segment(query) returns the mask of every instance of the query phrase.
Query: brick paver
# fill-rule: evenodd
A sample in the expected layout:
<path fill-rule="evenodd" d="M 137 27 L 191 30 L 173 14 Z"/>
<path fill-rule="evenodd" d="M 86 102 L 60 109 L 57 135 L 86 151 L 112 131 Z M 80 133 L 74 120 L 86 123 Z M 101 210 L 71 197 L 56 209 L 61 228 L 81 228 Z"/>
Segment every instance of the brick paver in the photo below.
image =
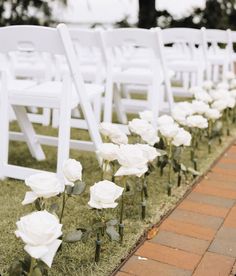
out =
<path fill-rule="evenodd" d="M 190 276 L 236 276 L 236 142 L 224 155 L 221 159 L 193 190 L 160 225 L 159 230 L 154 238 L 145 242 L 123 266 L 116 276 Z"/>

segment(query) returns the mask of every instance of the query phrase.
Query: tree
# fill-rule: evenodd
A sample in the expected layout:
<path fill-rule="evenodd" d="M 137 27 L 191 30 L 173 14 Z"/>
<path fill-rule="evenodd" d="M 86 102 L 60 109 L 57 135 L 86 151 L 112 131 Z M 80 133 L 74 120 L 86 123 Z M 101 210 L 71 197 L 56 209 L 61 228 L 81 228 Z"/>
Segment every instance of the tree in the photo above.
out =
<path fill-rule="evenodd" d="M 29 24 L 38 25 L 49 25 L 54 22 L 52 22 L 52 7 L 53 9 L 52 3 L 59 2 L 66 5 L 66 0 L 56 0 L 58 1 L 53 0 L 49 1 L 41 0 L 0 0 L 0 26 L 13 25 Z"/>
<path fill-rule="evenodd" d="M 146 28 L 149 29 L 149 28 L 157 26 L 156 17 L 155 0 L 139 0 L 139 18 L 138 27 L 142 28 Z"/>

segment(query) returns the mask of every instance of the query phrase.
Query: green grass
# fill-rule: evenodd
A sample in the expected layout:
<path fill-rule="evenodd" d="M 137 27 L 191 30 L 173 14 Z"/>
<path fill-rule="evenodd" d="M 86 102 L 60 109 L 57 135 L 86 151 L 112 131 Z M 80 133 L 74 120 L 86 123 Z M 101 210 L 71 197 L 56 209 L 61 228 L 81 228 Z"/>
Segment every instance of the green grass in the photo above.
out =
<path fill-rule="evenodd" d="M 51 270 L 49 275 L 60 276 L 58 275 L 79 276 L 86 275 L 102 276 L 109 275 L 120 262 L 120 260 L 126 257 L 144 231 L 160 220 L 161 216 L 174 207 L 178 201 L 185 193 L 190 188 L 191 184 L 187 182 L 178 188 L 174 186 L 172 197 L 167 197 L 165 188 L 166 176 L 161 178 L 157 170 L 150 175 L 148 180 L 149 190 L 149 197 L 147 213 L 147 218 L 144 222 L 140 220 L 139 199 L 139 195 L 128 198 L 125 209 L 125 229 L 124 244 L 122 245 L 116 242 L 110 242 L 106 237 L 103 239 L 101 260 L 98 265 L 93 262 L 95 242 L 93 238 L 88 243 L 63 244 L 62 249 L 56 256 Z M 22 206 L 21 202 L 27 189 L 22 181 L 9 179 L 1 182 L 0 199 L 1 204 L 0 211 L 0 275 L 7 275 L 7 271 L 12 261 L 16 258 L 21 258 L 24 256 L 23 243 L 15 237 L 14 232 L 16 228 L 15 222 L 23 215 L 25 215 L 34 210 L 32 206 Z M 89 199 L 89 186 L 100 179 L 101 173 L 94 154 L 85 152 L 71 151 L 71 157 L 80 161 L 83 166 L 83 177 L 87 185 L 85 193 L 81 196 L 69 199 L 65 214 L 63 231 L 65 233 L 79 226 L 88 225 L 94 216 L 94 212 L 88 208 L 87 203 Z M 11 142 L 10 147 L 10 159 L 11 163 L 43 169 L 42 168 L 54 171 L 56 163 L 56 152 L 54 148 L 44 147 L 47 157 L 47 161 L 36 162 L 31 156 L 25 144 L 18 142 Z M 214 142 L 212 148 L 212 154 L 207 154 L 207 143 L 203 140 L 200 144 L 201 146 L 198 152 L 200 172 L 206 171 L 209 166 L 220 154 L 231 141 L 235 137 L 236 131 L 232 128 L 230 137 L 224 137 L 222 146 L 219 146 L 218 141 Z M 72 135 L 74 138 L 83 137 L 87 139 L 88 135 L 86 131 L 73 131 Z M 49 128 L 36 126 L 38 132 L 56 134 L 56 131 Z M 118 208 L 106 213 L 107 218 L 117 216 Z M 189 160 L 189 151 L 186 150 L 184 156 L 185 164 L 190 165 Z M 60 197 L 52 200 L 61 201 Z M 13 124 L 15 130 L 18 127 Z"/>

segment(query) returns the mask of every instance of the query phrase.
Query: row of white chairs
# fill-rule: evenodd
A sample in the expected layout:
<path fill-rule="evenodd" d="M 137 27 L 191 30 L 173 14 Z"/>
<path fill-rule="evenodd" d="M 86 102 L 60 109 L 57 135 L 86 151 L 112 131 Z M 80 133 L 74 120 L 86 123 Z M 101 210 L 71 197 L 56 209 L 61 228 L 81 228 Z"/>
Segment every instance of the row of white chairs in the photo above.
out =
<path fill-rule="evenodd" d="M 123 125 L 127 123 L 127 112 L 135 113 L 147 109 L 152 110 L 156 119 L 160 112 L 171 112 L 174 105 L 174 98 L 175 92 L 171 82 L 172 77 L 184 84 L 182 88 L 186 92 L 190 86 L 201 85 L 204 79 L 208 77 L 210 67 L 217 66 L 217 73 L 223 76 L 230 66 L 233 54 L 234 32 L 217 30 L 173 29 L 162 30 L 158 29 L 147 30 L 139 29 L 119 29 L 100 32 L 89 30 L 69 29 L 63 23 L 56 28 L 51 28 L 31 26 L 13 26 L 0 28 L 0 51 L 5 57 L 7 66 L 0 66 L 2 69 L 0 101 L 1 132 L 0 141 L 0 177 L 11 177 L 24 179 L 38 170 L 8 164 L 8 152 L 9 138 L 26 142 L 33 157 L 40 161 L 46 158 L 41 145 L 48 145 L 57 146 L 57 174 L 61 175 L 63 161 L 69 157 L 69 148 L 96 151 L 102 142 L 98 129 L 98 125 L 103 110 L 104 116 L 102 120 L 112 122 L 113 108 L 117 111 L 118 119 Z M 36 135 L 32 123 L 33 121 L 50 124 L 50 110 L 53 110 L 53 127 L 59 127 L 59 138 Z M 88 129 L 92 142 L 70 140 L 70 127 L 84 128 Z M 9 132 L 9 104 L 13 109 L 17 120 L 23 133 L 15 133 Z M 28 114 L 32 107 L 43 108 L 43 114 Z M 139 93 L 145 94 L 142 100 L 134 99 L 132 92 Z M 228 46 L 224 50 L 218 46 L 222 43 Z M 215 48 L 217 53 L 213 55 Z"/>

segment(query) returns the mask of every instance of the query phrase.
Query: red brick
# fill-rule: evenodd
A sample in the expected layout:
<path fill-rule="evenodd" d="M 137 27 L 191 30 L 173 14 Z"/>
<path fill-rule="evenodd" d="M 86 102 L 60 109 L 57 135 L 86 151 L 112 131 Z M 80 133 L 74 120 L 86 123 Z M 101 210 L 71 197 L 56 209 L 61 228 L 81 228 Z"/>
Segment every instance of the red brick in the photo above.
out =
<path fill-rule="evenodd" d="M 204 180 L 198 185 L 201 186 L 206 185 L 206 186 L 219 188 L 223 189 L 236 191 L 236 181 L 231 182 L 227 181 L 229 182 L 218 181 L 216 180 L 212 180 L 208 179 L 210 180 Z"/>
<path fill-rule="evenodd" d="M 126 276 L 133 275 L 135 274 L 130 274 L 123 272 L 119 272 L 114 275 L 119 276 Z"/>
<path fill-rule="evenodd" d="M 160 262 L 168 264 L 173 265 L 179 268 L 189 270 L 193 270 L 199 262 L 202 256 L 188 252 L 182 250 L 176 249 L 158 244 L 149 242 L 145 242 L 143 246 L 139 248 L 135 255 L 146 257 L 150 259 L 156 260 Z"/>
<path fill-rule="evenodd" d="M 218 167 L 214 167 L 212 170 L 213 173 L 216 173 L 228 176 L 236 177 L 236 171 L 233 169 L 229 170 L 227 169 L 223 169 Z"/>
<path fill-rule="evenodd" d="M 212 185 L 207 185 L 201 184 L 203 185 L 199 185 L 193 190 L 196 192 L 197 192 L 210 195 L 216 196 L 224 198 L 232 199 L 236 199 L 236 190 L 220 188 L 211 186 Z"/>
<path fill-rule="evenodd" d="M 233 182 L 231 181 L 235 182 L 236 180 L 235 176 L 227 174 L 225 174 L 214 172 L 215 173 L 211 173 L 207 174 L 206 178 L 208 178 L 212 180 L 214 180 L 226 182 Z"/>
<path fill-rule="evenodd" d="M 132 256 L 128 261 L 122 268 L 122 271 L 126 272 L 132 275 L 139 276 L 190 276 L 192 271 L 180 269 L 174 266 L 173 266 L 156 261 L 152 260 L 139 260 L 137 256 Z"/>
<path fill-rule="evenodd" d="M 229 227 L 236 228 L 236 206 L 234 206 L 230 211 L 224 222 L 224 225 L 223 226 Z"/>
<path fill-rule="evenodd" d="M 210 228 L 204 227 L 198 225 L 187 223 L 182 222 L 172 219 L 168 219 L 164 221 L 160 227 L 161 230 L 164 230 L 176 233 L 183 235 L 185 235 L 196 238 L 200 239 L 205 240 L 211 241 L 213 238 L 216 231 Z"/>
<path fill-rule="evenodd" d="M 227 276 L 230 274 L 232 267 L 234 263 L 234 258 L 229 257 L 209 252 L 207 252 L 204 256 L 194 273 L 193 276 Z"/>
<path fill-rule="evenodd" d="M 223 207 L 219 207 L 212 205 L 208 204 L 204 204 L 188 200 L 184 200 L 179 206 L 178 209 L 181 209 L 199 213 L 208 215 L 212 216 L 221 217 L 225 217 L 227 214 L 229 210 L 229 209 Z M 198 191 L 196 188 L 195 191 Z"/>

